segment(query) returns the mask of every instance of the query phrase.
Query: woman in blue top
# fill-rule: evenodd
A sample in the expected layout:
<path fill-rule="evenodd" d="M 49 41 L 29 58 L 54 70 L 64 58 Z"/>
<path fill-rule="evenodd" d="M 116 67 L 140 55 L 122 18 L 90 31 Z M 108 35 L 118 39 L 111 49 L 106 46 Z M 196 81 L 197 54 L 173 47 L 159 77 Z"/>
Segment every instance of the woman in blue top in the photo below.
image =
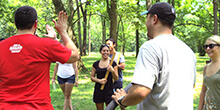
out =
<path fill-rule="evenodd" d="M 96 61 L 93 65 L 93 66 L 91 74 L 91 80 L 94 82 L 96 82 L 95 85 L 94 93 L 93 97 L 93 101 L 94 103 L 95 101 L 97 110 L 103 110 L 104 108 L 104 101 L 106 105 L 106 106 L 112 101 L 111 95 L 113 95 L 113 83 L 112 79 L 114 79 L 116 82 L 118 79 L 118 68 L 116 62 L 113 62 L 112 66 L 111 67 L 109 58 L 110 50 L 110 49 L 108 45 L 104 44 L 102 44 L 100 48 L 100 53 L 102 56 L 101 60 Z M 104 78 L 107 71 L 109 71 L 109 75 L 107 79 L 107 80 Z M 102 84 L 105 84 L 105 86 L 103 90 L 100 90 Z"/>

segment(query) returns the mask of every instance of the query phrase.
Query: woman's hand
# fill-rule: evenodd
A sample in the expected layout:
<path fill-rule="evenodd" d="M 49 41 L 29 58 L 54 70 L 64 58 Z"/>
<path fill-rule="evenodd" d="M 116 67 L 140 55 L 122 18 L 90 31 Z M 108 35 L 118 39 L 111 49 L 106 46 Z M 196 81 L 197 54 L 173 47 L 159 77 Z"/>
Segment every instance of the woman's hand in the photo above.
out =
<path fill-rule="evenodd" d="M 110 65 L 109 64 L 107 70 L 112 73 L 115 72 L 113 67 Z"/>
<path fill-rule="evenodd" d="M 75 83 L 75 87 L 78 87 L 78 80 L 76 80 Z"/>
<path fill-rule="evenodd" d="M 52 84 L 56 84 L 55 78 L 52 79 Z"/>
<path fill-rule="evenodd" d="M 100 79 L 99 83 L 102 84 L 106 84 L 107 80 L 108 79 L 103 78 L 101 79 Z"/>

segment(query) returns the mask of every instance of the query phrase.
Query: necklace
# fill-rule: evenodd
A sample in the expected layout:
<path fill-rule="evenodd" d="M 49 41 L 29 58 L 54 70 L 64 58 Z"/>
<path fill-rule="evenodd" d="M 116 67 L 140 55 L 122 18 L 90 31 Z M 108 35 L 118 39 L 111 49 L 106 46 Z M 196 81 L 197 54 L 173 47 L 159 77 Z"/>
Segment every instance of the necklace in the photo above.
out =
<path fill-rule="evenodd" d="M 104 68 L 108 67 L 109 63 L 109 60 L 100 60 L 99 65 L 100 68 Z"/>

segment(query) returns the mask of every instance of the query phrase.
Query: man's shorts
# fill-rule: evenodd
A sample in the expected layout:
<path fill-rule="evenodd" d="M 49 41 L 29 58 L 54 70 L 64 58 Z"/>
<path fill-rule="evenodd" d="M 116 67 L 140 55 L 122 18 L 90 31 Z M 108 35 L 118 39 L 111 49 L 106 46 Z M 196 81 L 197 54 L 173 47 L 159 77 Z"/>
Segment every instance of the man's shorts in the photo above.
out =
<path fill-rule="evenodd" d="M 75 75 L 73 75 L 67 78 L 62 78 L 58 76 L 57 75 L 57 79 L 59 83 L 60 84 L 65 84 L 66 82 L 69 83 L 74 84 L 75 82 Z"/>
<path fill-rule="evenodd" d="M 113 90 L 94 90 L 93 101 L 93 102 L 97 103 L 101 103 L 106 102 L 104 103 L 109 104 L 111 102 L 112 98 L 111 97 L 113 94 Z"/>

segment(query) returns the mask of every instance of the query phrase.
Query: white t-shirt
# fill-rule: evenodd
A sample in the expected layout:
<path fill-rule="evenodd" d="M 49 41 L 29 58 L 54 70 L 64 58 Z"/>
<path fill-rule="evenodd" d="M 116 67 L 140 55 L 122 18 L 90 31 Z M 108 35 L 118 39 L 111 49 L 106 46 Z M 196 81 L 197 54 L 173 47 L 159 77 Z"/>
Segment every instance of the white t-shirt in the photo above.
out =
<path fill-rule="evenodd" d="M 71 63 L 67 63 L 61 64 L 60 62 L 56 62 L 58 63 L 58 70 L 57 75 L 62 78 L 67 78 L 73 75 L 75 75 L 75 70 L 74 72 L 73 64 Z"/>
<path fill-rule="evenodd" d="M 148 95 L 144 101 L 137 105 L 137 110 L 193 110 L 193 84 L 195 83 L 196 71 L 196 59 L 195 55 L 191 49 L 183 42 L 176 37 L 172 35 L 160 35 L 153 39 L 144 43 L 141 47 L 138 55 L 134 72 L 132 83 L 133 83 L 145 86 L 151 89 L 151 93 Z"/>

